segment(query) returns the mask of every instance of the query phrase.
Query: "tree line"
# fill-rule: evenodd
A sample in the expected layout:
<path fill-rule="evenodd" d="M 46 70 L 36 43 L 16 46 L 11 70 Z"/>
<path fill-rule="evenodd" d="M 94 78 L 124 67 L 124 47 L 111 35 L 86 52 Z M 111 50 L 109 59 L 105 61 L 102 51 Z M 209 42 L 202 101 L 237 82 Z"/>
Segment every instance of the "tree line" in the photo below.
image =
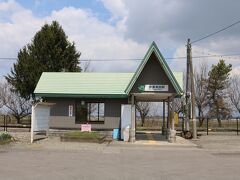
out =
<path fill-rule="evenodd" d="M 235 75 L 229 76 L 232 69 L 232 64 L 226 64 L 224 60 L 220 60 L 217 65 L 212 65 L 211 69 L 208 72 L 208 68 L 207 64 L 203 64 L 197 69 L 195 71 L 194 80 L 195 78 L 196 105 L 198 113 L 199 122 L 199 126 L 202 126 L 203 122 L 206 118 L 216 118 L 218 122 L 219 126 L 221 126 L 221 119 L 226 119 L 231 118 L 234 112 L 240 114 L 240 79 L 239 75 Z"/>

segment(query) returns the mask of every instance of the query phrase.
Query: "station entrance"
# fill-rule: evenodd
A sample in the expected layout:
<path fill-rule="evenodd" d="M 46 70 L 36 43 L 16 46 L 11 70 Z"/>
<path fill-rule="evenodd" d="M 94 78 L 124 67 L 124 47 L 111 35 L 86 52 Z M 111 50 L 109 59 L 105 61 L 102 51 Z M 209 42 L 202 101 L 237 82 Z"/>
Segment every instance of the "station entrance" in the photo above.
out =
<path fill-rule="evenodd" d="M 135 119 L 135 123 L 132 122 L 135 127 L 135 140 L 158 141 L 164 141 L 168 140 L 170 142 L 176 142 L 176 133 L 174 119 L 174 112 L 173 95 L 169 93 L 136 93 L 132 95 L 133 102 L 135 109 L 135 114 L 133 118 Z M 154 104 L 158 107 L 154 107 L 159 113 L 149 112 Z"/>

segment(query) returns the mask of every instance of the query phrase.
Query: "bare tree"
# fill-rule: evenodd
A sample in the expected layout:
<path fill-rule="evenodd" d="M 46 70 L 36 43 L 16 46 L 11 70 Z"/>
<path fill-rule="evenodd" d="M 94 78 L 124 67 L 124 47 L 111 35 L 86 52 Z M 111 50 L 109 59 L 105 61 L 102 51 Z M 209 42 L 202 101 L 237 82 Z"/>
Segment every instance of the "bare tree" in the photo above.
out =
<path fill-rule="evenodd" d="M 160 110 L 162 107 L 160 103 L 161 102 L 149 102 L 150 109 L 149 114 L 151 114 L 153 118 L 155 118 L 159 119 L 160 114 Z"/>
<path fill-rule="evenodd" d="M 184 115 L 185 111 L 185 105 L 184 107 L 185 103 L 185 99 L 182 97 L 180 98 L 174 98 L 173 102 L 172 100 L 171 107 L 170 107 L 171 109 L 173 105 L 174 109 L 174 112 L 179 113 L 177 114 L 183 113 Z"/>
<path fill-rule="evenodd" d="M 205 112 L 208 105 L 208 96 L 207 98 L 208 92 L 208 76 L 207 65 L 208 64 L 204 63 L 202 64 L 201 64 L 198 71 L 196 70 L 194 75 L 195 83 L 195 93 L 196 105 L 198 109 L 199 125 L 201 127 L 205 118 L 204 113 Z"/>
<path fill-rule="evenodd" d="M 83 63 L 82 66 L 82 72 L 91 72 L 95 70 L 91 67 L 91 62 L 89 61 L 87 61 Z"/>
<path fill-rule="evenodd" d="M 148 102 L 137 102 L 136 107 L 136 108 L 140 114 L 141 120 L 142 122 L 141 127 L 142 125 L 142 128 L 145 123 L 145 119 L 148 114 L 150 110 L 150 103 Z"/>
<path fill-rule="evenodd" d="M 0 97 L 0 110 L 3 106 L 3 101 Z M 1 83 L 0 85 L 0 94 L 1 92 Z"/>
<path fill-rule="evenodd" d="M 95 120 L 94 117 L 95 116 L 97 115 L 97 109 L 98 111 L 97 104 L 98 103 L 88 103 L 88 120 Z"/>
<path fill-rule="evenodd" d="M 233 106 L 238 112 L 240 115 L 240 76 L 239 76 L 236 75 L 231 78 L 230 79 L 230 83 L 227 90 L 228 91 L 228 95 L 231 103 Z"/>
<path fill-rule="evenodd" d="M 12 89 L 12 87 L 7 83 L 0 83 L 0 100 L 2 103 L 3 107 L 5 107 L 10 115 L 12 115 L 17 121 L 17 123 L 20 123 L 22 118 L 23 118 L 29 115 L 30 113 L 31 107 L 31 103 L 30 101 L 20 97 L 20 95 Z"/>

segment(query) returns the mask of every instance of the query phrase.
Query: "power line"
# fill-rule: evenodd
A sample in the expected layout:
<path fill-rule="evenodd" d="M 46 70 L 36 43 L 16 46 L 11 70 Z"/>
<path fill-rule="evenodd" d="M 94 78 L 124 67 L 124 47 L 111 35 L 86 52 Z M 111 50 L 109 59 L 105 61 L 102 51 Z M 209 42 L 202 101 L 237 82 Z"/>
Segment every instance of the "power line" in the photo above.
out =
<path fill-rule="evenodd" d="M 143 59 L 141 58 L 115 58 L 111 59 L 80 59 L 80 61 L 140 61 Z"/>
<path fill-rule="evenodd" d="M 212 36 L 216 34 L 226 30 L 240 23 L 240 20 L 238 20 L 238 21 L 234 23 L 219 30 L 209 34 L 198 39 L 191 42 L 191 44 L 195 43 L 207 38 Z"/>
<path fill-rule="evenodd" d="M 120 61 L 140 61 L 143 59 L 141 58 L 114 58 L 112 59 L 80 59 L 81 63 L 83 61 L 93 61 L 97 62 L 104 61 L 108 61 L 112 62 L 117 61 L 115 62 Z M 197 59 L 201 58 L 205 58 L 222 57 L 227 57 L 240 56 L 240 53 L 235 53 L 237 54 L 212 54 L 197 56 L 196 56 L 191 57 Z M 181 57 L 169 57 L 165 58 L 166 60 L 179 59 L 185 59 L 188 57 L 184 56 L 179 56 Z M 14 61 L 18 59 L 16 58 L 0 57 L 0 60 L 7 60 Z"/>
<path fill-rule="evenodd" d="M 5 57 L 1 57 L 0 60 L 17 60 L 17 58 Z"/>

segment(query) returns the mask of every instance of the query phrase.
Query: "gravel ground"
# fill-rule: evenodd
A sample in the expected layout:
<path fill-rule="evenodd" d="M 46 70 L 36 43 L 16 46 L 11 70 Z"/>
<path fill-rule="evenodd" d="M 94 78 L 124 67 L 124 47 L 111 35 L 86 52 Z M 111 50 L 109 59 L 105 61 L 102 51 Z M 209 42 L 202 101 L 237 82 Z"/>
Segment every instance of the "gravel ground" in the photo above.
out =
<path fill-rule="evenodd" d="M 238 136 L 234 134 L 229 133 L 228 135 L 224 134 L 225 135 L 222 134 L 218 135 L 217 133 L 209 135 L 203 134 L 200 136 L 198 140 L 192 141 L 186 140 L 180 137 L 177 137 L 177 143 L 169 143 L 165 141 L 155 141 L 139 140 L 135 143 L 134 144 L 130 143 L 113 141 L 110 144 L 106 142 L 106 143 L 101 144 L 87 143 L 82 143 L 60 142 L 60 140 L 59 136 L 51 136 L 48 138 L 43 139 L 36 141 L 32 145 L 30 142 L 30 132 L 27 131 L 29 130 L 24 129 L 20 129 L 15 132 L 11 131 L 10 130 L 10 134 L 15 138 L 16 141 L 11 144 L 18 147 L 25 146 L 38 145 L 46 148 L 61 149 L 61 148 L 66 149 L 71 147 L 71 148 L 75 147 L 76 149 L 85 145 L 88 144 L 91 146 L 115 146 L 148 145 L 171 146 L 185 146 L 194 147 L 196 146 L 202 149 L 212 151 L 240 151 L 240 136 Z"/>
<path fill-rule="evenodd" d="M 133 144 L 129 145 L 123 144 L 105 144 L 60 142 L 58 137 L 52 137 L 42 140 L 37 141 L 33 144 L 30 144 L 30 132 L 10 132 L 16 138 L 16 142 L 12 143 L 8 145 L 0 146 L 0 179 L 9 180 L 43 180 L 48 179 L 55 180 L 75 180 L 92 180 L 97 179 L 108 180 L 147 180 L 159 180 L 190 180 L 194 179 L 199 180 L 238 180 L 240 176 L 239 165 L 240 167 L 240 140 L 238 136 L 201 136 L 199 140 L 192 141 L 199 146 L 162 146 Z"/>
<path fill-rule="evenodd" d="M 205 150 L 218 152 L 231 151 L 239 151 L 240 153 L 240 136 L 238 136 L 234 134 L 222 134 L 218 135 L 216 132 L 215 134 L 209 135 L 202 135 L 199 140 L 198 140 L 194 142 L 196 144 L 201 148 Z"/>
<path fill-rule="evenodd" d="M 126 146 L 141 146 L 145 145 L 150 146 L 177 146 L 182 147 L 186 146 L 193 147 L 197 145 L 188 140 L 186 140 L 181 137 L 177 136 L 177 142 L 175 143 L 170 143 L 164 140 L 159 141 L 147 140 L 143 138 L 145 140 L 139 140 L 134 143 L 130 143 L 121 141 L 114 141 L 106 142 L 102 144 L 88 143 L 67 142 L 61 142 L 59 136 L 54 135 L 50 136 L 47 138 L 43 138 L 43 136 L 39 136 L 40 140 L 35 141 L 32 145 L 30 142 L 30 132 L 24 131 L 20 132 L 18 131 L 16 132 L 10 132 L 10 133 L 14 138 L 16 141 L 11 145 L 17 148 L 24 148 L 29 147 L 27 148 L 36 147 L 34 146 L 39 147 L 47 149 L 52 149 L 59 150 L 63 149 L 64 150 L 84 149 L 87 147 L 91 147 L 89 148 L 96 147 L 101 148 L 107 146 L 119 146 L 117 147 Z M 154 139 L 156 140 L 157 139 L 154 135 Z"/>

